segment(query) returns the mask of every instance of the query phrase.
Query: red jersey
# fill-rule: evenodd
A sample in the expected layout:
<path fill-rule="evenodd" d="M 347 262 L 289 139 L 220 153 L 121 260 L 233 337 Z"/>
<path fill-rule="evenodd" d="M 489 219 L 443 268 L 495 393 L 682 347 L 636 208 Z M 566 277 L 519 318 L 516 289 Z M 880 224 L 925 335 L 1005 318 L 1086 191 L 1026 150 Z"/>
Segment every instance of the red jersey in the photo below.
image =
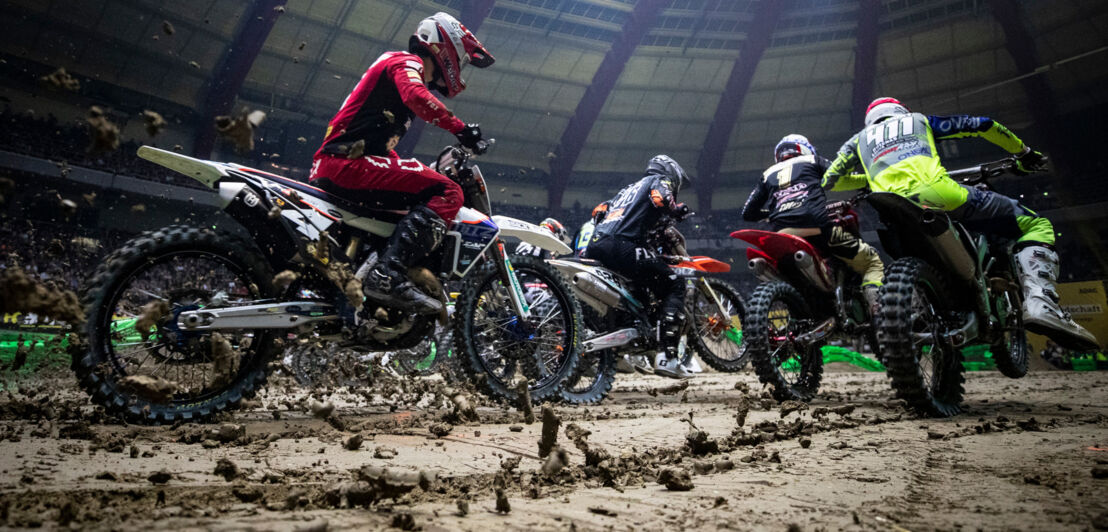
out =
<path fill-rule="evenodd" d="M 388 145 L 390 137 L 403 137 L 415 115 L 454 134 L 461 131 L 466 125 L 451 113 L 441 101 L 431 94 L 423 80 L 423 63 L 419 55 L 396 51 L 383 54 L 369 68 L 343 103 L 339 111 L 330 122 L 322 145 L 315 155 L 345 155 L 357 140 L 365 140 L 364 155 L 388 156 L 390 152 Z"/>

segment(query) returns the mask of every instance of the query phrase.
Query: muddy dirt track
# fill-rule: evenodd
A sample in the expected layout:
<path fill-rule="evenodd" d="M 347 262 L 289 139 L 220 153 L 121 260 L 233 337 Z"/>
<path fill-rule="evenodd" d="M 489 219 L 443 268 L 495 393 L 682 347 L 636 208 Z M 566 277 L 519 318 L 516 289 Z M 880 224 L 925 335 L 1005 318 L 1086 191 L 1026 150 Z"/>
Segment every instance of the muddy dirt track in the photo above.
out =
<path fill-rule="evenodd" d="M 1035 372 L 1015 382 L 992 372 L 968 374 L 967 413 L 949 420 L 918 419 L 901 410 L 880 373 L 835 372 L 825 375 L 824 392 L 806 409 L 765 400 L 753 374 L 697 376 L 684 391 L 660 377 L 622 377 L 608 402 L 591 408 L 556 406 L 529 425 L 517 410 L 488 404 L 477 407 L 480 422 L 462 420 L 437 378 L 403 383 L 387 392 L 360 390 L 313 396 L 279 381 L 245 409 L 214 424 L 171 427 L 123 426 L 94 413 L 64 375 L 20 383 L 27 393 L 0 393 L 0 526 L 90 529 L 336 530 L 390 527 L 430 530 L 673 530 L 682 528 L 744 530 L 896 530 L 967 529 L 1083 530 L 1108 528 L 1108 373 Z M 544 417 L 549 434 L 558 420 L 556 446 L 540 459 Z"/>

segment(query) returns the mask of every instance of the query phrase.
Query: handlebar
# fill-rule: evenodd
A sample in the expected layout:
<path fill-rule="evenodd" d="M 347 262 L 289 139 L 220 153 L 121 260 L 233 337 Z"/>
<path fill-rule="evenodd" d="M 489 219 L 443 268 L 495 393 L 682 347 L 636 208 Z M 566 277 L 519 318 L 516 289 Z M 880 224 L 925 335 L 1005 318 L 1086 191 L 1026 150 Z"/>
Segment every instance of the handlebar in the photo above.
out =
<path fill-rule="evenodd" d="M 1015 174 L 1018 168 L 1017 159 L 1014 157 L 1007 157 L 1000 160 L 984 163 L 978 166 L 948 171 L 948 175 L 953 179 L 960 181 L 963 185 L 972 186 L 980 184 L 989 185 L 988 179 L 1000 176 L 1007 173 Z M 1048 160 L 1044 157 L 1042 162 L 1044 165 L 1034 170 L 1041 170 L 1045 165 Z"/>

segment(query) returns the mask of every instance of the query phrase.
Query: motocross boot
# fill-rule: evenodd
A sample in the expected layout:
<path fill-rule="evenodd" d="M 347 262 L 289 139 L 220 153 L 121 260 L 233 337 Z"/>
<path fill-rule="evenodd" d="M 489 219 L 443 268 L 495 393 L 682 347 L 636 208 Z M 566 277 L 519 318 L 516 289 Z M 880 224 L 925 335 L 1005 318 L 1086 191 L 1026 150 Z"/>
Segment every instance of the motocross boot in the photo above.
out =
<path fill-rule="evenodd" d="M 665 312 L 659 325 L 659 345 L 663 346 L 664 350 L 657 353 L 655 360 L 655 374 L 673 378 L 687 378 L 693 375 L 681 363 L 681 353 L 679 352 L 680 334 L 684 324 L 684 310 L 679 310 Z"/>
<path fill-rule="evenodd" d="M 867 285 L 862 287 L 863 297 L 868 309 L 871 322 L 876 315 L 879 309 L 879 287 L 875 285 Z"/>
<path fill-rule="evenodd" d="M 419 206 L 412 209 L 397 225 L 381 257 L 367 276 L 363 284 L 363 292 L 367 299 L 381 305 L 397 308 L 403 311 L 421 314 L 432 314 L 442 312 L 443 306 L 441 301 L 427 294 L 407 278 L 406 271 L 424 258 L 440 244 L 446 229 L 445 222 L 436 214 L 425 206 Z"/>
<path fill-rule="evenodd" d="M 1059 274 L 1059 262 L 1057 253 L 1047 246 L 1026 246 L 1017 252 L 1015 256 L 1023 289 L 1023 322 L 1028 331 L 1048 336 L 1063 347 L 1077 351 L 1089 351 L 1097 348 L 1097 341 L 1094 335 L 1074 321 L 1068 312 L 1061 309 L 1058 303 L 1060 299 L 1054 287 Z"/>

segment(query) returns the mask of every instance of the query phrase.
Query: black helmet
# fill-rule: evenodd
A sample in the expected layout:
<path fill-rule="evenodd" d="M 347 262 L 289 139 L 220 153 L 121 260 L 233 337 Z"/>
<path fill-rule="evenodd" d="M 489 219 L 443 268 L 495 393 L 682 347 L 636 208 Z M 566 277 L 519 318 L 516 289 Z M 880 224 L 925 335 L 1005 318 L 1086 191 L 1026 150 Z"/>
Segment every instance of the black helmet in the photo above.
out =
<path fill-rule="evenodd" d="M 664 154 L 660 154 L 653 157 L 650 161 L 646 170 L 646 175 L 657 175 L 662 176 L 670 181 L 675 193 L 681 189 L 692 186 L 692 180 L 679 164 L 672 158 Z"/>

